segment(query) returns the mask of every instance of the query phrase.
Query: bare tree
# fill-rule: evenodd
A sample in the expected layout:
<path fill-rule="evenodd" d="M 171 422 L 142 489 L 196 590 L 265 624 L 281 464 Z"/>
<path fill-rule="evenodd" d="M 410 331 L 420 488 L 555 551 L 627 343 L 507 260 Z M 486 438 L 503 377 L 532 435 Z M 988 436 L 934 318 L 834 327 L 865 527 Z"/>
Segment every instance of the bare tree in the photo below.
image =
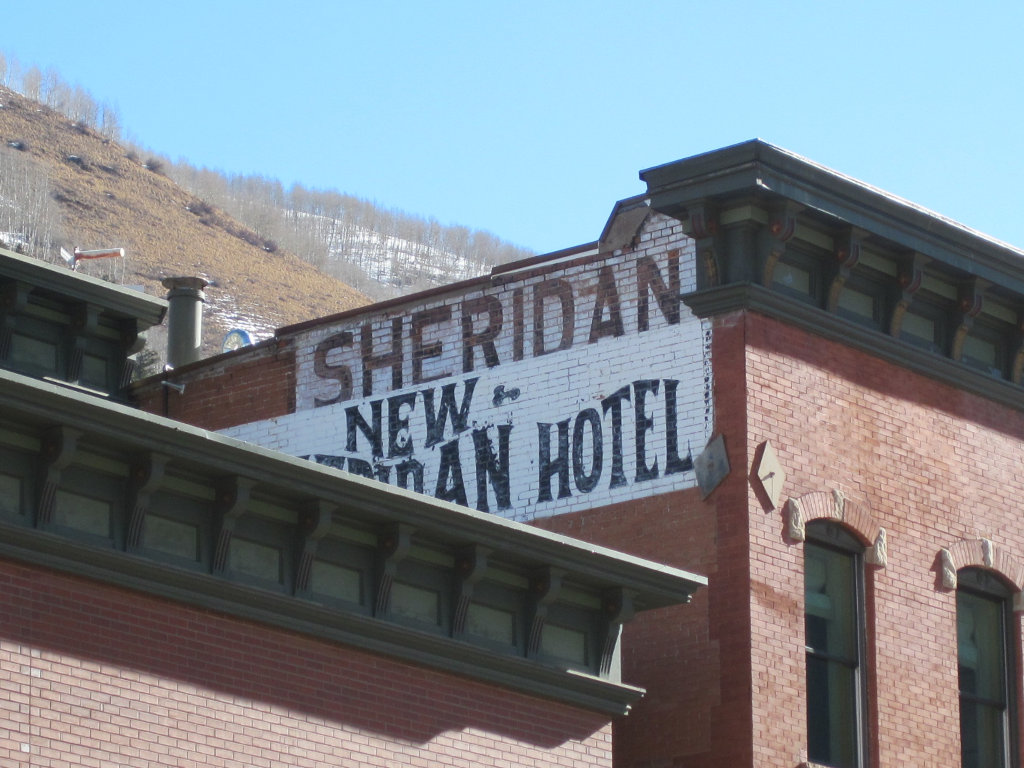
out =
<path fill-rule="evenodd" d="M 42 78 L 42 74 L 38 67 L 33 66 L 24 71 L 21 78 L 22 86 L 22 93 L 28 98 L 39 101 L 41 93 Z"/>
<path fill-rule="evenodd" d="M 119 112 L 116 107 L 109 103 L 105 102 L 100 106 L 100 130 L 103 136 L 113 141 L 118 141 L 121 136 L 121 126 Z"/>
<path fill-rule="evenodd" d="M 69 90 L 69 95 L 65 115 L 76 122 L 94 129 L 98 124 L 98 106 L 88 91 L 79 86 Z"/>
<path fill-rule="evenodd" d="M 52 247 L 59 230 L 59 211 L 51 193 L 49 179 L 45 170 L 24 154 L 2 147 L 0 151 L 0 232 L 5 233 L 8 246 L 40 258 L 52 257 Z"/>

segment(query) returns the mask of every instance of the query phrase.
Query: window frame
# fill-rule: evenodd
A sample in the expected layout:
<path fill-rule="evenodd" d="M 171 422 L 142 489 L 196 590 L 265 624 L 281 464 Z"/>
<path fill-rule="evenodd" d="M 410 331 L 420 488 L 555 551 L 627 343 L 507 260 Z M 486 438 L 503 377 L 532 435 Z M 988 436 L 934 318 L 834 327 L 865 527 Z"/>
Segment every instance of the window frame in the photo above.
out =
<path fill-rule="evenodd" d="M 804 601 L 805 688 L 808 761 L 813 765 L 840 768 L 865 768 L 868 764 L 869 745 L 868 730 L 868 699 L 866 666 L 867 654 L 866 599 L 864 545 L 846 529 L 830 519 L 809 522 L 806 528 L 804 575 Z M 854 752 L 852 763 L 823 758 L 820 754 L 811 754 L 811 734 L 821 726 L 811 720 L 818 716 L 810 708 L 810 663 L 812 659 L 844 664 L 843 660 L 812 647 L 807 636 L 807 562 L 806 549 L 808 545 L 850 558 L 851 572 L 851 623 L 854 636 L 853 649 L 855 653 L 852 666 L 853 711 L 854 719 L 850 735 Z"/>
<path fill-rule="evenodd" d="M 958 677 L 957 685 L 961 740 L 961 765 L 969 765 L 965 753 L 963 706 L 965 699 L 989 705 L 994 701 L 975 694 L 965 694 L 961 686 L 962 672 L 960 668 L 961 647 L 960 642 L 960 610 L 961 594 L 998 604 L 1000 626 L 996 635 L 1001 641 L 1001 677 L 1003 697 L 1001 723 L 1002 767 L 1019 765 L 1017 750 L 1017 724 L 1019 688 L 1017 678 L 1015 647 L 1016 637 L 1013 620 L 1012 599 L 1013 590 L 996 573 L 981 567 L 968 566 L 958 571 L 956 594 L 956 617 Z"/>

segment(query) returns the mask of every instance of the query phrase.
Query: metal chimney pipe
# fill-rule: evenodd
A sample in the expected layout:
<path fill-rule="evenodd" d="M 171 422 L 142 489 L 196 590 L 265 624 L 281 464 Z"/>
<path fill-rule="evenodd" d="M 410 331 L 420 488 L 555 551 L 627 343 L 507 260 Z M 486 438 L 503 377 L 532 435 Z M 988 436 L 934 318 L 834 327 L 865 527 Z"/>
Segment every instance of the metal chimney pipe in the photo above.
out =
<path fill-rule="evenodd" d="M 200 277 L 167 277 L 161 283 L 168 291 L 167 298 L 169 303 L 168 310 L 167 364 L 174 368 L 196 361 L 200 358 L 202 339 L 202 306 L 205 301 L 204 289 L 209 283 Z"/>

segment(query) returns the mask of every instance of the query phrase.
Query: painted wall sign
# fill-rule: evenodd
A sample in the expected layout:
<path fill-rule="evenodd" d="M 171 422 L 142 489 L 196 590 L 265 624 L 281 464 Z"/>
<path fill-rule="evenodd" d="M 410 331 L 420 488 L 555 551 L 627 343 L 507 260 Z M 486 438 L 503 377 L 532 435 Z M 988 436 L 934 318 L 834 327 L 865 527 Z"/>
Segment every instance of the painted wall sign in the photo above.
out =
<path fill-rule="evenodd" d="M 653 216 L 634 251 L 567 260 L 564 264 L 497 275 L 490 285 L 430 297 L 391 313 L 370 310 L 341 324 L 315 327 L 297 339 L 296 413 L 230 429 L 224 433 L 331 466 L 464 505 L 522 520 L 694 485 L 693 455 L 703 449 L 711 424 L 710 377 L 707 331 L 679 299 L 694 288 L 693 248 L 674 220 Z"/>

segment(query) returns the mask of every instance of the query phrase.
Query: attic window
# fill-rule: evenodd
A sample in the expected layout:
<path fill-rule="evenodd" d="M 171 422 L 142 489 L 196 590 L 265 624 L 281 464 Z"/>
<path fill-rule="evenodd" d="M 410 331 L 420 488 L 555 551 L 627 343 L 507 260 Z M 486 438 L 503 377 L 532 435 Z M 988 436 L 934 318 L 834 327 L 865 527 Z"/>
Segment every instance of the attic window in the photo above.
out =
<path fill-rule="evenodd" d="M 775 267 L 773 285 L 787 290 L 806 295 L 811 295 L 811 273 L 793 264 L 781 263 Z"/>
<path fill-rule="evenodd" d="M 876 298 L 866 293 L 848 288 L 840 293 L 838 304 L 838 313 L 854 321 L 874 325 L 878 325 L 878 311 Z"/>
<path fill-rule="evenodd" d="M 790 246 L 783 257 L 773 268 L 771 287 L 785 294 L 820 305 L 822 294 L 822 258 L 802 248 Z"/>
<path fill-rule="evenodd" d="M 944 355 L 948 353 L 950 343 L 949 334 L 949 310 L 940 304 L 918 297 L 904 315 L 901 322 L 900 333 L 901 340 L 918 347 L 937 354 Z"/>
<path fill-rule="evenodd" d="M 971 367 L 993 376 L 1003 377 L 1004 369 L 1001 351 L 1001 345 L 998 339 L 983 332 L 981 334 L 971 333 L 964 340 L 961 361 Z"/>
<path fill-rule="evenodd" d="M 903 317 L 901 329 L 901 336 L 905 340 L 935 351 L 939 351 L 935 342 L 936 334 L 936 324 L 934 320 L 919 314 L 908 312 Z"/>

